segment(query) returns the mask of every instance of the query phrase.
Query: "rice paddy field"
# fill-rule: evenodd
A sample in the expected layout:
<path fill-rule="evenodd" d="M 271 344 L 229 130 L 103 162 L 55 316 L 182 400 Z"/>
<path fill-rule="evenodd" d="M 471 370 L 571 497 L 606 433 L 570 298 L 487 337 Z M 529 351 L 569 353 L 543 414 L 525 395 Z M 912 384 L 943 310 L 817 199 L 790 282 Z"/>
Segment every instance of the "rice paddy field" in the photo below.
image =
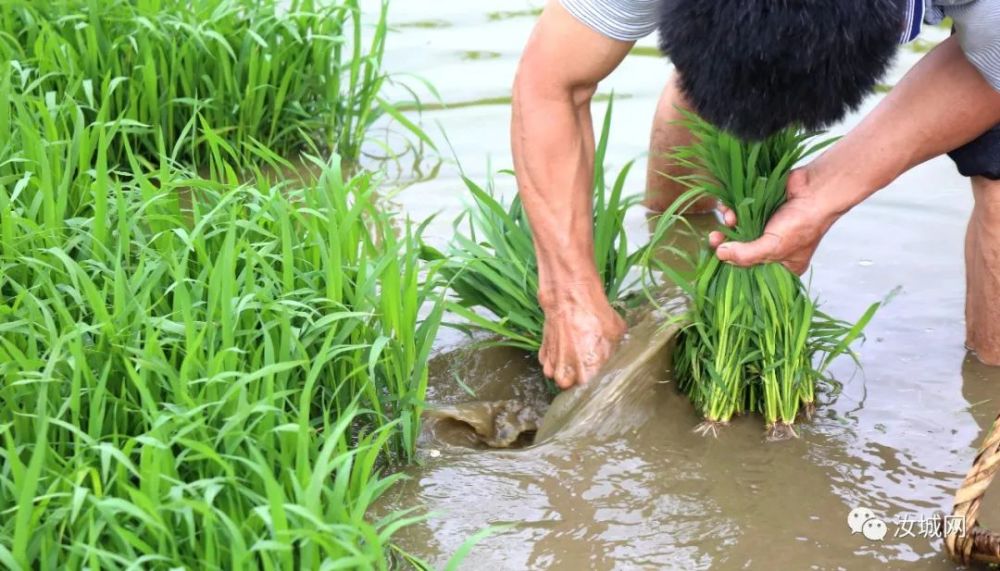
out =
<path fill-rule="evenodd" d="M 841 384 L 840 393 L 818 392 L 814 418 L 795 424 L 799 438 L 766 444 L 761 416 L 738 417 L 713 440 L 691 432 L 703 420 L 671 376 L 653 364 L 633 370 L 659 338 L 640 326 L 621 349 L 602 384 L 579 398 L 597 398 L 592 411 L 585 402 L 557 399 L 552 405 L 565 425 L 544 427 L 547 439 L 521 451 L 472 451 L 454 448 L 453 426 L 445 425 L 425 439 L 419 453 L 426 463 L 406 470 L 410 478 L 381 499 L 380 510 L 426 505 L 441 515 L 402 530 L 397 541 L 440 566 L 469 535 L 489 525 L 509 526 L 480 541 L 464 560 L 468 569 L 954 569 L 938 539 L 898 533 L 897 520 L 918 520 L 947 509 L 997 411 L 997 371 L 979 365 L 964 349 L 962 244 L 972 200 L 967 184 L 947 159 L 936 159 L 912 171 L 838 222 L 819 249 L 808 285 L 826 313 L 853 321 L 900 286 L 900 290 L 865 327 L 866 342 L 855 346 L 862 369 L 845 356 L 834 361 L 827 372 Z M 423 113 L 425 127 L 446 132 L 463 170 L 443 165 L 435 179 L 418 182 L 395 197 L 417 219 L 440 212 L 424 236 L 435 245 L 448 245 L 453 235 L 451 222 L 470 203 L 461 175 L 481 185 L 510 163 L 507 137 L 510 79 L 541 2 L 514 3 L 486 0 L 474 4 L 418 1 L 392 7 L 401 31 L 386 49 L 386 66 L 419 74 L 437 86 L 448 106 Z M 624 186 L 625 196 L 641 193 L 651 118 L 670 65 L 656 56 L 655 38 L 646 38 L 599 89 L 594 118 L 599 129 L 608 97 L 614 94 L 613 118 L 604 171 L 616 175 L 629 161 L 636 161 Z M 446 327 L 438 337 L 443 350 L 432 363 L 428 406 L 452 406 L 472 400 L 545 401 L 534 387 L 540 374 L 531 357 L 507 348 L 471 349 L 461 335 Z M 849 529 L 846 516 L 857 506 L 868 507 L 887 521 L 889 533 L 882 543 L 869 541 Z M 925 29 L 920 44 L 902 49 L 880 92 L 886 92 L 917 61 L 925 47 L 946 37 L 946 29 Z M 641 208 L 632 208 L 624 218 L 633 249 L 649 241 L 650 227 Z M 1000 505 L 990 492 L 983 507 L 984 525 L 1000 526 Z M 510 176 L 493 176 L 495 193 L 509 204 L 516 192 Z M 831 130 L 830 136 L 841 134 L 860 119 L 859 112 Z M 862 114 L 878 102 L 878 94 L 864 103 Z"/>
<path fill-rule="evenodd" d="M 1 6 L 3 67 L 0 73 L 0 425 L 0 567 L 8 569 L 186 568 L 195 569 L 386 568 L 407 557 L 391 542 L 394 532 L 419 514 L 404 511 L 374 521 L 367 508 L 401 477 L 395 468 L 411 460 L 427 383 L 427 361 L 442 314 L 441 296 L 433 286 L 434 265 L 420 261 L 419 227 L 379 205 L 380 171 L 360 167 L 361 148 L 375 119 L 399 113 L 381 98 L 386 5 L 362 8 L 356 3 L 206 1 L 8 2 Z M 291 160 L 309 162 L 302 176 L 287 176 Z"/>
<path fill-rule="evenodd" d="M 637 326 L 592 389 L 556 397 L 535 363 L 541 316 L 532 302 L 534 257 L 509 168 L 509 92 L 515 64 L 541 3 L 353 0 L 0 0 L 0 418 L 0 569 L 737 569 L 778 567 L 824 569 L 951 569 L 936 538 L 889 536 L 877 543 L 852 534 L 845 521 L 852 508 L 867 507 L 889 521 L 945 510 L 996 410 L 997 372 L 979 365 L 962 349 L 962 234 L 972 198 L 946 159 L 925 164 L 849 216 L 831 232 L 816 258 L 810 288 L 831 315 L 857 316 L 898 287 L 900 292 L 869 324 L 857 358 L 832 361 L 833 384 L 816 395 L 815 417 L 796 426 L 798 438 L 767 444 L 759 421 L 738 417 L 713 440 L 693 433 L 702 416 L 676 387 L 667 349 L 671 332 L 644 317 L 650 225 L 634 197 L 642 191 L 645 148 L 656 99 L 671 66 L 644 40 L 600 90 L 594 109 L 601 146 L 595 172 L 597 250 L 607 293 Z M 485 421 L 494 439 L 534 446 L 486 451 L 471 430 Z M 883 91 L 917 60 L 919 50 L 904 50 Z M 669 289 L 658 298 L 659 312 L 679 311 L 682 292 Z M 988 496 L 984 523 L 1000 523 L 1000 506 Z M 947 31 L 931 30 L 924 41 L 939 41 Z"/>

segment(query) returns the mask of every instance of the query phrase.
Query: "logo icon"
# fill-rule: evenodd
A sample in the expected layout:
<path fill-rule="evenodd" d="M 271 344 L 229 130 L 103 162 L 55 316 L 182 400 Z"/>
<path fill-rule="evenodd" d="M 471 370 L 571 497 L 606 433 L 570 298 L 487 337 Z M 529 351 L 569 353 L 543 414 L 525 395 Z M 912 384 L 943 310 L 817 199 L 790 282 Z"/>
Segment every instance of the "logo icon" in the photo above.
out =
<path fill-rule="evenodd" d="M 885 522 L 877 518 L 873 518 L 868 520 L 864 523 L 862 532 L 865 538 L 871 541 L 882 541 L 885 537 L 887 533 L 887 526 Z"/>
<path fill-rule="evenodd" d="M 885 522 L 878 518 L 872 510 L 867 508 L 859 507 L 852 510 L 848 515 L 847 522 L 852 534 L 860 533 L 867 539 L 873 541 L 882 541 L 887 534 L 888 528 Z"/>
<path fill-rule="evenodd" d="M 873 511 L 867 508 L 858 507 L 852 510 L 848 516 L 848 524 L 852 534 L 861 533 L 865 522 L 876 517 Z"/>

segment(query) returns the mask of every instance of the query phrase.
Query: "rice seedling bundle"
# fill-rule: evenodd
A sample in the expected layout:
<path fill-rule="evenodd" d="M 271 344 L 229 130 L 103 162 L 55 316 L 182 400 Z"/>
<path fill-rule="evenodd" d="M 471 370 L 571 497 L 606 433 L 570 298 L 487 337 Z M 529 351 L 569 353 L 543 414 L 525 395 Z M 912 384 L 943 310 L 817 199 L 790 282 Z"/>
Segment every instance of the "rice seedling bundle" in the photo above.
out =
<path fill-rule="evenodd" d="M 454 238 L 446 255 L 428 248 L 428 258 L 442 260 L 441 276 L 456 296 L 456 302 L 448 305 L 451 312 L 464 318 L 467 323 L 455 326 L 468 330 L 485 331 L 495 335 L 491 342 L 538 352 L 542 339 L 544 316 L 538 302 L 538 268 L 529 221 L 518 197 L 507 206 L 497 199 L 491 187 L 484 189 L 465 177 L 464 181 L 471 195 L 473 206 L 456 220 Z M 609 103 L 596 149 L 594 163 L 593 237 L 596 264 L 608 298 L 620 306 L 625 296 L 642 276 L 635 266 L 645 253 L 642 247 L 630 252 L 624 222 L 627 211 L 638 202 L 638 197 L 625 197 L 624 186 L 633 163 L 629 162 L 621 170 L 609 188 L 604 165 L 613 114 L 613 98 Z M 476 309 L 488 311 L 491 316 L 478 313 Z"/>
<path fill-rule="evenodd" d="M 130 121 L 129 138 L 135 153 L 154 158 L 159 151 L 159 137 L 173 156 L 197 166 L 205 159 L 205 126 L 213 129 L 238 151 L 253 159 L 249 147 L 264 146 L 285 157 L 302 150 L 337 153 L 350 163 L 358 160 L 368 127 L 385 112 L 399 113 L 379 96 L 387 76 L 381 68 L 387 30 L 385 1 L 373 23 L 363 19 L 358 0 L 315 1 L 311 0 L 50 0 L 43 2 L 13 1 L 0 4 L 0 59 L 19 68 L 35 68 L 38 88 L 76 99 L 88 120 L 95 120 L 100 105 L 105 105 L 104 117 Z M 113 163 L 127 160 L 119 138 L 109 152 Z"/>
<path fill-rule="evenodd" d="M 174 165 L 163 149 L 153 170 L 143 169 L 127 134 L 132 123 L 128 118 L 89 123 L 86 110 L 73 99 L 23 89 L 7 76 L 0 81 L 0 282 L 0 567 L 7 569 L 151 568 L 236 569 L 388 568 L 394 532 L 416 516 L 401 513 L 372 523 L 367 508 L 401 476 L 384 476 L 389 466 L 411 456 L 427 380 L 427 357 L 442 310 L 437 294 L 419 276 L 434 270 L 419 261 L 419 235 L 407 226 L 399 231 L 373 204 L 375 181 L 369 173 L 345 179 L 334 156 L 314 183 L 272 185 L 260 172 L 251 185 L 241 185 L 220 158 L 219 170 L 231 180 L 207 180 Z M 117 143 L 125 152 L 126 167 L 110 168 L 108 153 Z"/>
<path fill-rule="evenodd" d="M 707 422 L 701 428 L 710 431 L 737 415 L 754 412 L 762 414 L 772 437 L 794 434 L 791 428 L 801 409 L 810 412 L 815 405 L 816 386 L 827 379 L 826 370 L 833 359 L 842 354 L 852 354 L 850 348 L 880 305 L 874 303 L 854 325 L 822 313 L 801 279 L 779 263 L 771 263 L 743 268 L 720 262 L 713 252 L 702 251 L 693 277 L 685 277 L 672 268 L 661 265 L 663 271 L 686 290 L 691 299 L 689 321 L 677 341 L 674 357 L 674 373 L 680 389 L 688 395 Z M 743 142 L 694 116 L 686 121 L 696 138 L 694 145 L 676 151 L 676 162 L 700 173 L 683 179 L 692 189 L 679 204 L 708 193 L 736 212 L 737 226 L 723 229 L 727 239 L 746 242 L 760 237 L 768 220 L 784 202 L 789 171 L 801 160 L 832 142 L 828 140 L 810 145 L 811 136 L 792 127 L 759 142 Z M 675 218 L 665 215 L 658 226 L 652 242 L 660 241 Z"/>

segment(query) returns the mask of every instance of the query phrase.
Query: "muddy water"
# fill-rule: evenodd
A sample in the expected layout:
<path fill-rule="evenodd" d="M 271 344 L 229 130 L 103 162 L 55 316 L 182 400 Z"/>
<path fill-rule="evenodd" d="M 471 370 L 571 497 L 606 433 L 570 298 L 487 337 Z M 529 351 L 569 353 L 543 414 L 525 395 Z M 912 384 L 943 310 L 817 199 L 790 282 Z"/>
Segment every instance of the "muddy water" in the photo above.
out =
<path fill-rule="evenodd" d="M 422 465 L 409 470 L 410 480 L 394 490 L 380 510 L 420 506 L 438 515 L 398 536 L 403 547 L 440 566 L 471 535 L 488 525 L 510 525 L 477 545 L 464 564 L 469 569 L 952 569 L 937 540 L 905 535 L 894 519 L 922 519 L 947 506 L 974 454 L 974 448 L 1000 406 L 1000 372 L 980 365 L 964 351 L 962 237 L 971 204 L 970 194 L 947 160 L 939 159 L 916 169 L 843 219 L 831 232 L 816 255 L 812 285 L 830 313 L 850 319 L 898 286 L 902 292 L 877 316 L 860 351 L 864 370 L 842 361 L 833 370 L 843 386 L 840 394 L 821 394 L 817 417 L 800 427 L 799 440 L 765 444 L 759 419 L 740 419 L 713 441 L 691 432 L 699 419 L 672 385 L 657 329 L 633 329 L 630 340 L 590 394 L 556 401 L 552 409 L 563 413 L 551 429 L 542 422 L 540 444 L 523 449 L 491 451 L 461 423 L 426 435 L 421 445 Z M 530 29 L 534 5 L 486 0 L 475 2 L 404 0 L 393 5 L 393 21 L 402 24 L 390 43 L 389 66 L 432 80 L 451 107 L 423 114 L 433 133 L 444 130 L 467 175 L 482 182 L 489 171 L 510 166 L 507 134 L 509 85 L 518 53 Z M 443 334 L 432 381 L 431 404 L 454 412 L 469 403 L 512 401 L 544 411 L 550 399 L 532 357 L 510 350 L 473 351 L 458 334 Z M 656 98 L 670 66 L 649 54 L 647 40 L 599 90 L 628 96 L 619 100 L 610 152 L 613 169 L 643 152 Z M 434 178 L 409 187 L 395 198 L 415 219 L 442 213 L 429 230 L 431 239 L 442 243 L 450 234 L 449 222 L 466 200 L 455 163 L 446 160 Z M 868 507 L 888 522 L 888 536 L 880 543 L 849 532 L 846 515 L 855 507 Z M 887 83 L 892 85 L 919 56 L 905 49 Z M 1000 525 L 1000 501 L 992 497 L 984 510 L 986 522 Z M 638 242 L 645 234 L 641 210 L 629 217 L 629 230 Z M 502 176 L 496 186 L 510 196 L 514 183 Z M 641 193 L 641 176 L 632 176 L 630 190 Z M 940 39 L 945 32 L 931 30 L 928 40 Z M 857 121 L 853 116 L 838 131 Z"/>

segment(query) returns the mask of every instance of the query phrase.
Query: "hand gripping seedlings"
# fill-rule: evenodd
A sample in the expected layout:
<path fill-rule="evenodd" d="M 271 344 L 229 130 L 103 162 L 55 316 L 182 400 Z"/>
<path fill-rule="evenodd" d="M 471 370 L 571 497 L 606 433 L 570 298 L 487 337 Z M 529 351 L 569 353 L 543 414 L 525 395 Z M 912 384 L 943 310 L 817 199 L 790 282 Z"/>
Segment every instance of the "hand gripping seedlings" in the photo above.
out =
<path fill-rule="evenodd" d="M 679 387 L 706 419 L 699 430 L 712 433 L 736 415 L 753 412 L 763 415 L 771 438 L 795 435 L 792 426 L 801 410 L 808 414 L 814 409 L 817 384 L 829 380 L 825 373 L 832 360 L 843 353 L 855 357 L 850 348 L 881 304 L 872 304 L 854 325 L 822 313 L 799 277 L 777 262 L 743 268 L 720 262 L 714 253 L 702 250 L 691 277 L 661 263 L 655 264 L 671 279 L 686 290 L 691 299 L 688 323 L 677 340 L 674 357 L 674 373 Z M 784 202 L 787 177 L 796 163 L 833 142 L 829 139 L 811 143 L 811 134 L 790 127 L 758 142 L 744 142 L 692 115 L 685 120 L 695 136 L 695 143 L 676 152 L 677 163 L 698 173 L 679 179 L 692 189 L 660 221 L 652 239 L 654 244 L 661 240 L 685 204 L 707 193 L 736 212 L 737 226 L 723 229 L 729 240 L 751 241 L 761 236 L 768 220 Z"/>
<path fill-rule="evenodd" d="M 492 183 L 484 189 L 465 177 L 465 183 L 472 198 L 472 206 L 456 220 L 454 237 L 446 254 L 425 246 L 424 258 L 441 261 L 441 275 L 455 296 L 455 301 L 448 306 L 450 312 L 464 319 L 464 323 L 451 325 L 467 331 L 484 331 L 492 334 L 489 343 L 518 347 L 535 353 L 539 350 L 542 339 L 544 315 L 538 303 L 538 268 L 529 221 L 520 200 L 516 198 L 506 205 L 496 196 Z M 622 312 L 642 296 L 630 296 L 641 275 L 635 265 L 645 257 L 645 247 L 631 249 L 625 226 L 626 212 L 639 201 L 639 196 L 625 196 L 627 178 L 634 161 L 627 162 L 614 178 L 605 168 L 605 157 L 610 138 L 614 101 L 613 96 L 609 102 L 595 151 L 593 183 L 593 229 L 595 261 L 607 298 Z M 482 315 L 476 310 L 487 310 L 492 316 Z"/>

